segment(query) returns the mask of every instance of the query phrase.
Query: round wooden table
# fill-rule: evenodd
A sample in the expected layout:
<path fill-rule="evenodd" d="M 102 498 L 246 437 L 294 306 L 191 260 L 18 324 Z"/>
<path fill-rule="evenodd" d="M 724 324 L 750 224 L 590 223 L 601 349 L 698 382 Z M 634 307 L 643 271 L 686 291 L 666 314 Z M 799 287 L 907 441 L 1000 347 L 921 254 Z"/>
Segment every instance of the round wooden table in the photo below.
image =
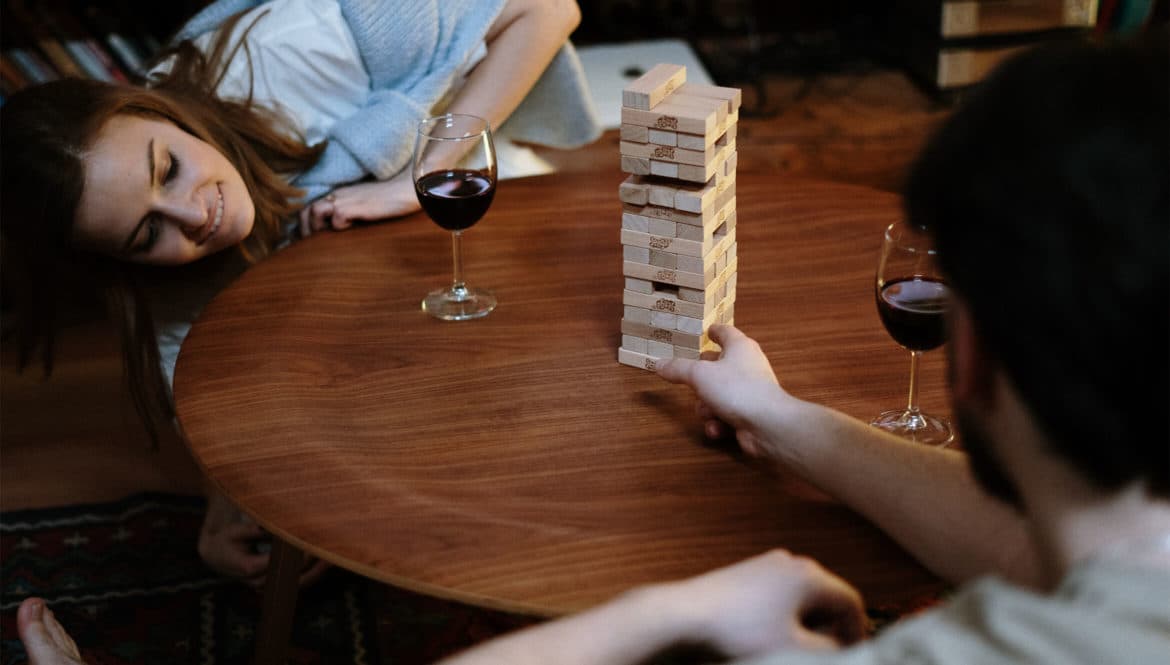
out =
<path fill-rule="evenodd" d="M 540 615 L 558 615 L 591 606 L 638 584 L 686 577 L 780 546 L 814 557 L 861 589 L 870 605 L 895 605 L 939 587 L 938 582 L 867 521 L 792 476 L 705 442 L 690 390 L 617 362 L 622 304 L 620 175 L 547 176 L 503 182 L 486 217 L 464 235 L 467 283 L 495 290 L 500 306 L 484 320 L 439 322 L 419 310 L 424 293 L 451 280 L 450 235 L 422 216 L 310 237 L 249 270 L 206 308 L 182 347 L 175 378 L 176 406 L 189 446 L 210 479 L 262 525 L 295 548 L 389 584 L 484 606 Z M 852 186 L 740 173 L 737 186 L 739 276 L 735 323 L 763 345 L 787 390 L 863 419 L 905 403 L 910 357 L 884 332 L 875 310 L 873 283 L 882 230 L 901 213 L 896 195 Z M 942 352 L 925 354 L 920 379 L 922 408 L 947 415 Z"/>

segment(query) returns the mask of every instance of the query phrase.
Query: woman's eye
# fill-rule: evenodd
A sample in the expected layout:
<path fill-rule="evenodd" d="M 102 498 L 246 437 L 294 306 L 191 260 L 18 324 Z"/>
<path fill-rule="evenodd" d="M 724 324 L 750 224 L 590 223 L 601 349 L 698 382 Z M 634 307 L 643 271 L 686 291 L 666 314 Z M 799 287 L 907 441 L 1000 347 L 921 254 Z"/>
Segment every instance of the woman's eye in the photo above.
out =
<path fill-rule="evenodd" d="M 149 253 L 154 247 L 158 240 L 160 232 L 160 225 L 158 219 L 150 219 L 146 224 L 146 239 L 135 249 L 136 253 Z"/>
<path fill-rule="evenodd" d="M 168 153 L 169 157 L 169 166 L 164 176 L 163 182 L 168 183 L 176 177 L 178 173 L 180 165 L 180 160 L 172 153 Z"/>

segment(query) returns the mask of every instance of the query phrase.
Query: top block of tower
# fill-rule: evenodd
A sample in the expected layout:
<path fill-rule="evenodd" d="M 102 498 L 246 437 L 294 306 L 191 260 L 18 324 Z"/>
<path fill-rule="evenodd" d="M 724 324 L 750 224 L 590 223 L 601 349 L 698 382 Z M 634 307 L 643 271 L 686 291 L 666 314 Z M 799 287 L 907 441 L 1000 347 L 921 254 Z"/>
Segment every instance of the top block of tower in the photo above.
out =
<path fill-rule="evenodd" d="M 672 64 L 658 64 L 623 89 L 622 100 L 623 106 L 639 110 L 648 111 L 686 82 L 686 71 L 684 66 Z"/>

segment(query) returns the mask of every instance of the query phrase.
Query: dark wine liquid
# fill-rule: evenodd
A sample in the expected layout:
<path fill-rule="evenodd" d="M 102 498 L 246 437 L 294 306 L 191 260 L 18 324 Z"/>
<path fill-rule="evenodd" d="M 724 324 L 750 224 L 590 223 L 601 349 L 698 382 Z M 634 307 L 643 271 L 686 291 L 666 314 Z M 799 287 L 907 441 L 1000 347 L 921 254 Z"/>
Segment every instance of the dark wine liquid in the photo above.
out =
<path fill-rule="evenodd" d="M 471 227 L 485 214 L 494 197 L 495 183 L 479 171 L 463 170 L 448 170 L 426 174 L 416 181 L 415 188 L 420 204 L 431 219 L 446 230 L 457 231 Z"/>
<path fill-rule="evenodd" d="M 877 295 L 877 306 L 881 320 L 891 337 L 901 345 L 913 351 L 926 351 L 936 348 L 945 342 L 946 334 L 944 318 L 949 290 L 944 282 L 918 277 L 896 279 L 885 283 Z"/>

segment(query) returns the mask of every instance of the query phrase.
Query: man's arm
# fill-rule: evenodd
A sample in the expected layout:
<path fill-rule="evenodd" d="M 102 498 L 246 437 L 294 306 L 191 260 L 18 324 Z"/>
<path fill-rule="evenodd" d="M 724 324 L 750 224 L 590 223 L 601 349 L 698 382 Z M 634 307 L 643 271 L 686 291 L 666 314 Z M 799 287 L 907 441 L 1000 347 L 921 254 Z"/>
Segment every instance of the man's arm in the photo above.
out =
<path fill-rule="evenodd" d="M 776 550 L 691 579 L 635 589 L 605 604 L 565 619 L 552 621 L 492 640 L 444 661 L 440 665 L 471 665 L 494 663 L 513 665 L 622 665 L 642 662 L 665 649 L 681 645 L 703 646 L 731 658 L 751 657 L 780 649 L 834 649 L 863 637 L 863 611 L 860 597 L 852 587 L 811 560 Z"/>
<path fill-rule="evenodd" d="M 700 413 L 707 418 L 707 432 L 715 436 L 723 423 L 735 429 L 740 444 L 748 454 L 770 458 L 827 492 L 880 527 L 932 571 L 955 584 L 993 570 L 1023 583 L 1039 583 L 1040 575 L 1036 556 L 1020 515 L 983 492 L 975 482 L 963 453 L 913 444 L 826 407 L 796 399 L 782 389 L 759 345 L 732 326 L 711 327 L 711 335 L 724 349 L 718 361 L 674 360 L 663 364 L 659 372 L 666 380 L 692 385 L 701 400 Z"/>

